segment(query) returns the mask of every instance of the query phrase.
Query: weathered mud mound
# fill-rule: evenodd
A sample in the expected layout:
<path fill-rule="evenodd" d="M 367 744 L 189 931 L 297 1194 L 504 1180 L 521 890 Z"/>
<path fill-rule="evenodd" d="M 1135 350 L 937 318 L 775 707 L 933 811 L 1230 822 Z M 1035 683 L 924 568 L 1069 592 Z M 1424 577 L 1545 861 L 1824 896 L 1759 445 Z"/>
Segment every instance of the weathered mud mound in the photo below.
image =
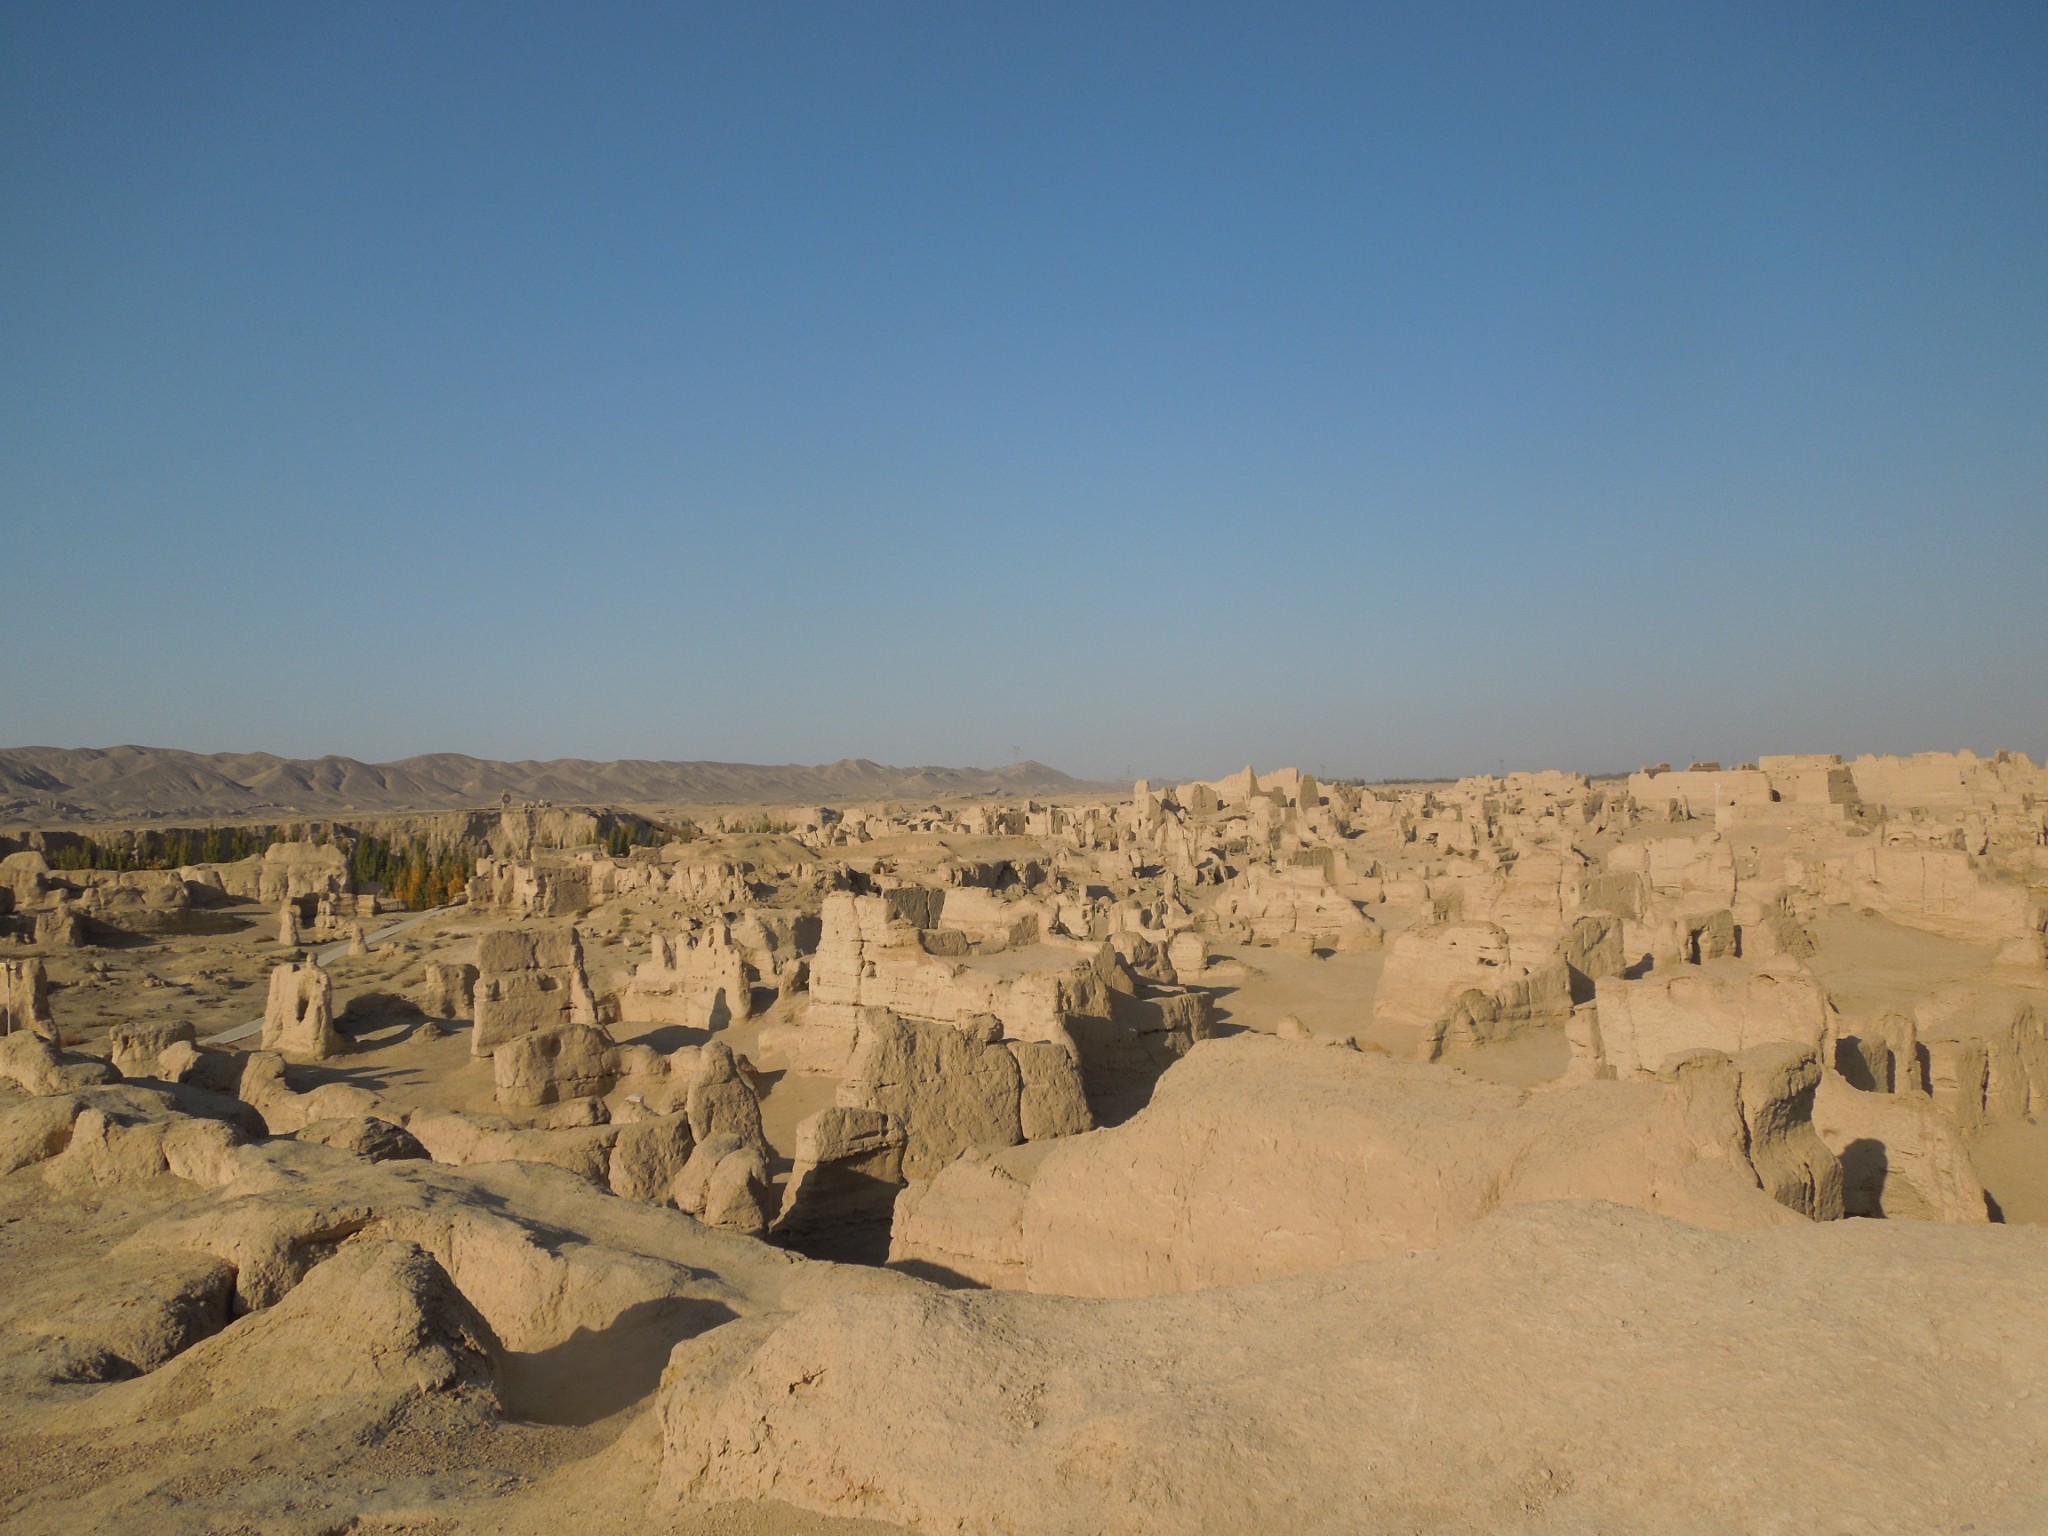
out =
<path fill-rule="evenodd" d="M 1720 1235 L 1605 1204 L 1566 1202 L 1503 1212 L 1438 1251 L 1270 1283 L 1133 1302 L 929 1291 L 863 1296 L 705 1336 L 675 1352 L 662 1400 L 667 1495 L 765 1496 L 929 1530 L 1009 1536 L 1210 1532 L 1653 1531 L 1669 1533 L 2031 1531 L 2048 1518 L 2048 1304 L 2040 1288 L 2048 1233 L 1848 1222 Z"/>
<path fill-rule="evenodd" d="M 490 1329 L 433 1258 L 411 1243 L 360 1239 L 343 1244 L 276 1305 L 193 1347 L 150 1377 L 100 1399 L 98 1412 L 115 1421 L 149 1424 L 158 1431 L 195 1414 L 292 1414 L 313 1405 L 348 1403 L 350 1415 L 378 1417 L 408 1398 L 437 1393 L 473 1393 L 494 1409 L 501 1351 Z"/>
<path fill-rule="evenodd" d="M 1152 1104 L 1125 1126 L 1055 1140 L 1033 1165 L 1003 1154 L 965 1158 L 908 1191 L 898 1202 L 893 1256 L 928 1273 L 950 1273 L 983 1284 L 1090 1296 L 1127 1297 L 1284 1276 L 1433 1246 L 1503 1206 L 1578 1196 L 1608 1200 L 1724 1230 L 1841 1216 L 1841 1170 L 1810 1124 L 1819 1067 L 1809 1052 L 1766 1046 L 1734 1058 L 1702 1052 L 1660 1081 L 1594 1081 L 1530 1092 L 1480 1082 L 1446 1067 L 1250 1035 L 1200 1044 L 1161 1080 Z"/>
<path fill-rule="evenodd" d="M 762 1244 L 708 1229 L 678 1212 L 616 1198 L 559 1169 L 517 1162 L 454 1170 L 413 1159 L 374 1162 L 323 1144 L 208 1145 L 182 1176 L 168 1169 L 162 1150 L 217 1122 L 183 1117 L 141 1089 L 99 1088 L 13 1105 L 5 1118 L 31 1120 L 48 1104 L 67 1133 L 34 1141 L 43 1158 L 0 1181 L 0 1384 L 12 1406 L 0 1426 L 0 1526 L 12 1533 L 118 1529 L 203 1533 L 498 1529 L 497 1502 L 543 1484 L 559 1510 L 603 1504 L 617 1483 L 644 1516 L 657 1448 L 644 1434 L 636 1451 L 622 1431 L 645 1414 L 672 1346 L 700 1332 L 845 1289 L 919 1289 L 901 1275 L 802 1262 Z M 773 1531 L 772 1512 L 748 1514 L 735 1531 Z M 625 1461 L 578 1466 L 616 1439 Z M 713 1529 L 682 1510 L 676 1530 Z"/>

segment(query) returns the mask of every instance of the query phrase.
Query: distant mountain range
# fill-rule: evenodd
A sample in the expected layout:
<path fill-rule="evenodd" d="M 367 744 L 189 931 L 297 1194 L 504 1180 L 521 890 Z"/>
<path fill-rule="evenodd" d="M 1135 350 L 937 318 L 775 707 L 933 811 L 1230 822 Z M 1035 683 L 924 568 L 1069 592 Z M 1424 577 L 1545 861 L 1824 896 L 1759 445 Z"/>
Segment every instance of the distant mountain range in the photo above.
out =
<path fill-rule="evenodd" d="M 982 795 L 1051 795 L 1106 789 L 1033 761 L 997 768 L 892 767 L 859 758 L 815 766 L 631 760 L 604 762 L 570 759 L 500 762 L 443 752 L 376 765 L 338 756 L 301 760 L 260 753 L 198 754 L 174 749 L 122 746 L 104 749 L 0 748 L 0 818 L 34 824 L 82 821 L 318 816 L 460 809 L 492 805 L 508 792 L 515 802 L 544 801 L 567 805 L 664 805 L 834 802 Z"/>

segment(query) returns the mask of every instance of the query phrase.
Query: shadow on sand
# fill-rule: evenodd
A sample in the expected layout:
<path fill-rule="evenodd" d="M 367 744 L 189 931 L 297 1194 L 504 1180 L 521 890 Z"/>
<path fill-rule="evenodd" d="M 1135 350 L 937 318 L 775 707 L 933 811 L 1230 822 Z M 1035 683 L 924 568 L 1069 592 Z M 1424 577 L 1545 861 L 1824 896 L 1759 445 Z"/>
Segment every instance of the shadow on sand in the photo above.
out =
<path fill-rule="evenodd" d="M 531 1423 L 573 1426 L 594 1424 L 653 1393 L 675 1344 L 735 1319 L 737 1314 L 720 1302 L 688 1298 L 661 1298 L 634 1305 L 602 1331 L 578 1329 L 570 1338 L 549 1349 L 531 1353 L 507 1352 L 500 1382 L 506 1414 Z"/>

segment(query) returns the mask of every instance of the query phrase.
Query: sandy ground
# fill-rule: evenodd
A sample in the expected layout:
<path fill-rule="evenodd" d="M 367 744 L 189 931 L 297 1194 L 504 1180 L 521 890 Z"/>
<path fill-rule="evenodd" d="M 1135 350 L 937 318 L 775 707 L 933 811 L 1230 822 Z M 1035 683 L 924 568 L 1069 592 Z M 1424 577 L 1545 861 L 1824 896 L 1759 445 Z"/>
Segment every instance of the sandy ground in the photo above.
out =
<path fill-rule="evenodd" d="M 1974 1170 L 2007 1223 L 2048 1225 L 2048 1122 L 2008 1121 L 1993 1124 L 1969 1140 L 1970 1157 Z"/>
<path fill-rule="evenodd" d="M 1913 1003 L 1944 983 L 1976 976 L 1990 969 L 1997 946 L 1967 943 L 1899 925 L 1882 917 L 1842 910 L 1824 916 L 1808 925 L 1820 948 L 1804 962 L 1835 1000 L 1847 1026 L 1868 1023 L 1890 1010 L 1909 1011 Z"/>
<path fill-rule="evenodd" d="M 1384 962 L 1383 949 L 1350 954 L 1322 952 L 1313 959 L 1250 946 L 1212 948 L 1225 976 L 1215 987 L 1217 1019 L 1226 1026 L 1273 1034 L 1282 1016 L 1294 1015 L 1314 1037 L 1330 1041 L 1349 1036 L 1363 1049 L 1398 1053 L 1403 1039 L 1373 1027 L 1372 1008 Z M 1562 1027 L 1552 1026 L 1529 1031 L 1510 1040 L 1452 1053 L 1447 1062 L 1469 1074 L 1506 1085 L 1526 1087 L 1558 1077 L 1569 1063 L 1569 1047 Z"/>

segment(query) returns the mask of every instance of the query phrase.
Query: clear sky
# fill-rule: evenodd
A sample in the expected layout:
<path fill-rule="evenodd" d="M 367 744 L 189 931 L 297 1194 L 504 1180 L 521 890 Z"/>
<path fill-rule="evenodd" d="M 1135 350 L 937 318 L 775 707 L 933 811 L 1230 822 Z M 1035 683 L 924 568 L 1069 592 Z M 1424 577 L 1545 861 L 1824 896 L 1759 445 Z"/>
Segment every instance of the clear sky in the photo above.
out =
<path fill-rule="evenodd" d="M 1715 3 L 1304 5 L 5 4 L 0 30 L 0 746 L 145 744 L 387 759 L 417 752 L 984 764 L 1030 755 L 1084 775 L 1217 772 L 1251 761 L 1374 776 L 1831 750 L 2048 749 L 2048 5 Z"/>

